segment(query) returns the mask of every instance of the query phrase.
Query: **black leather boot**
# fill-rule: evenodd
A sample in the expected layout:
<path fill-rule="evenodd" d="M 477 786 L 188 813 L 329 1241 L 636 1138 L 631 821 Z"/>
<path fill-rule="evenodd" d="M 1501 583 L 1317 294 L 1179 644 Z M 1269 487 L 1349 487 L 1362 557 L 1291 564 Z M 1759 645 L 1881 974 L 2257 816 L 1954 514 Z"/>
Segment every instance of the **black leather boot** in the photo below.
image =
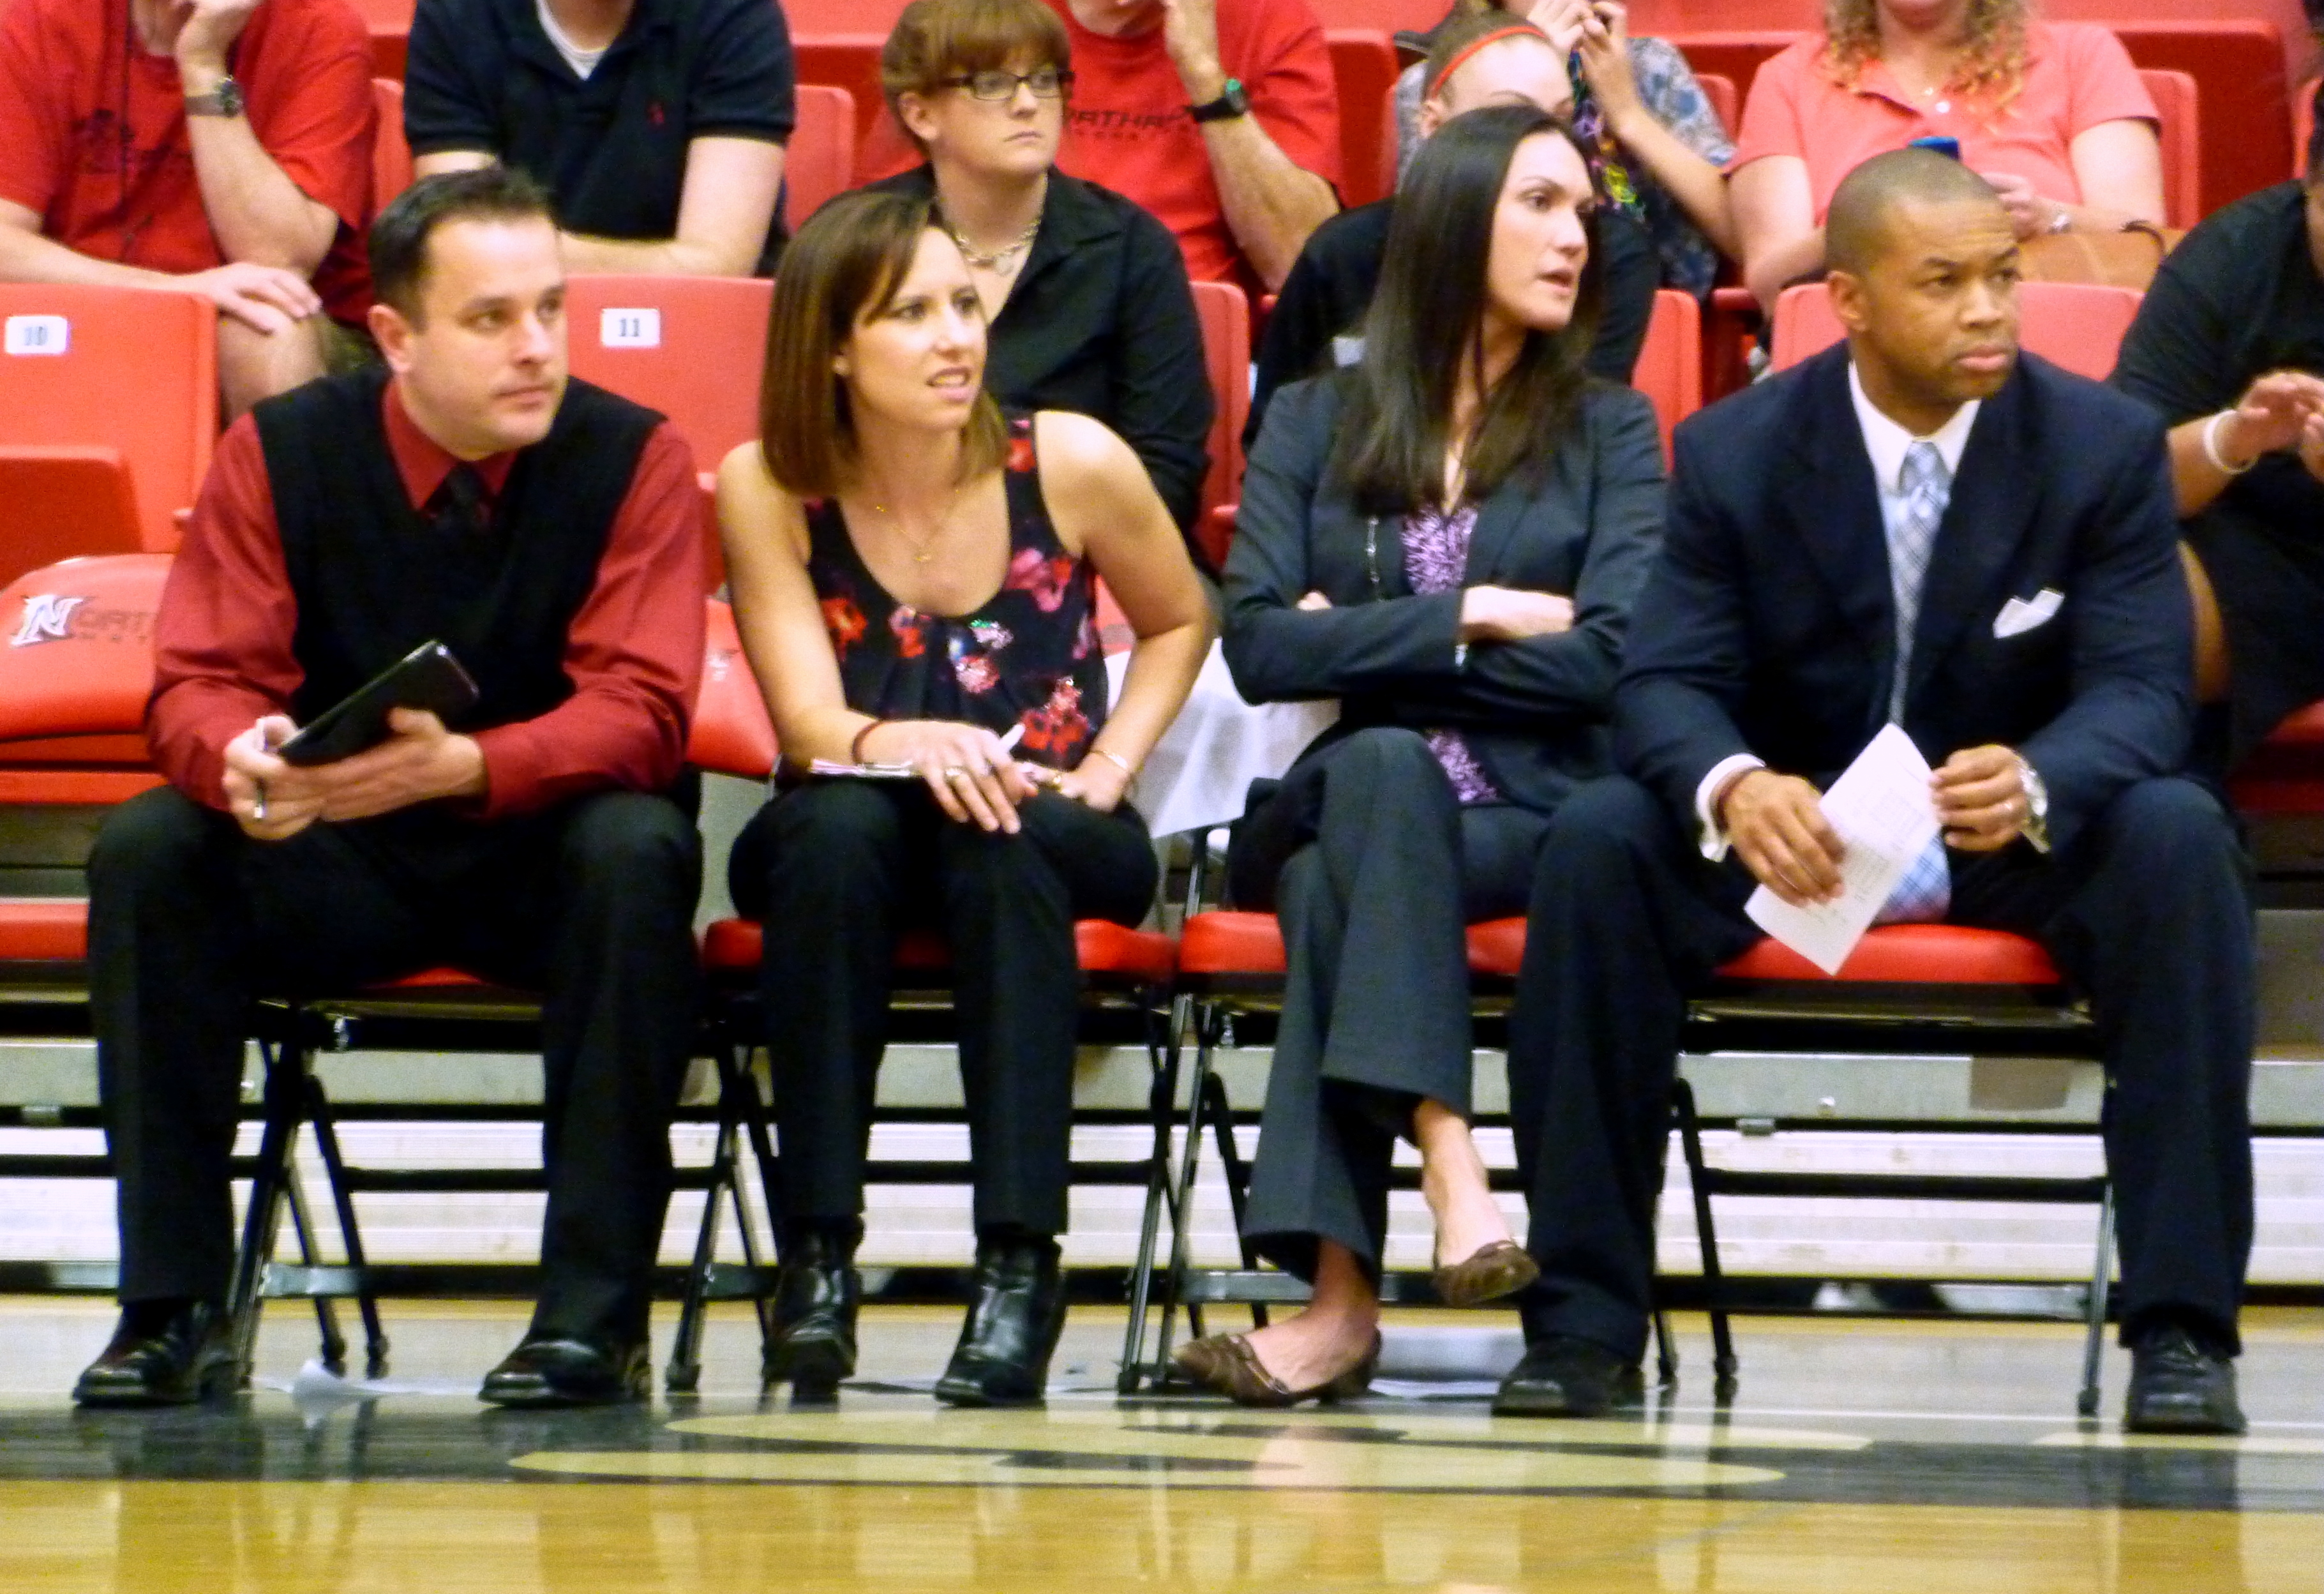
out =
<path fill-rule="evenodd" d="M 209 1302 L 188 1302 L 162 1307 L 141 1304 L 125 1307 L 114 1337 L 98 1358 L 81 1373 L 72 1395 L 76 1404 L 84 1406 L 136 1406 L 188 1405 L 232 1394 L 238 1385 L 240 1372 L 223 1309 Z"/>
<path fill-rule="evenodd" d="M 787 1227 L 781 1245 L 781 1259 L 773 1304 L 774 1325 L 762 1354 L 762 1388 L 788 1380 L 792 1386 L 794 1400 L 827 1400 L 835 1397 L 837 1385 L 854 1372 L 861 1279 L 852 1261 L 862 1232 L 861 1222 L 845 1225 L 819 1224 Z"/>
<path fill-rule="evenodd" d="M 979 1237 L 972 1307 L 947 1369 L 934 1389 L 937 1399 L 955 1407 L 1039 1405 L 1045 1393 L 1048 1364 L 1064 1324 L 1066 1305 L 1056 1241 L 1048 1236 L 994 1233 Z"/>

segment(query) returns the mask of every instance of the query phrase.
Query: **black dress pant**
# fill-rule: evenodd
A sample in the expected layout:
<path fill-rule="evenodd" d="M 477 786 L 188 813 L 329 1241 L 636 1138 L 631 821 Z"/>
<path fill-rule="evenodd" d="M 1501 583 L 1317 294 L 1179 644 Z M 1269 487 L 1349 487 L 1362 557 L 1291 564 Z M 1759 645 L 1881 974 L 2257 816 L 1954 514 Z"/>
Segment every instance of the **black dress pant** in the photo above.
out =
<path fill-rule="evenodd" d="M 2243 854 L 2227 815 L 2207 789 L 2184 779 L 2155 779 L 2132 785 L 2052 860 L 2022 844 L 1983 856 L 1953 852 L 1951 922 L 2019 932 L 2038 940 L 2091 1003 L 2110 1084 L 2102 1132 L 2116 1193 L 2124 1334 L 2131 1339 L 2158 1313 L 2191 1315 L 2231 1345 L 2254 1221 L 2247 1096 L 2255 1032 L 2254 928 Z M 1671 1088 L 1688 992 L 1759 935 L 1740 910 L 1750 884 L 1739 863 L 1709 864 L 1646 789 L 1618 777 L 1582 788 L 1558 810 L 1543 850 L 1512 1033 L 1509 1081 L 1518 1152 L 1534 1193 L 1528 1244 L 1544 1274 L 1521 1304 L 1529 1339 L 1557 1332 L 1591 1340 L 1635 1361 L 1644 1350 L 1654 1260 L 1654 1217 L 1669 1135 Z"/>
<path fill-rule="evenodd" d="M 2288 714 L 2324 697 L 2324 551 L 2309 526 L 2279 527 L 2224 502 L 2217 502 L 2186 524 L 2187 537 L 2216 593 L 2230 656 L 2229 723 L 2223 766 L 2233 769 Z"/>
<path fill-rule="evenodd" d="M 1092 917 L 1134 926 L 1145 918 L 1156 892 L 1157 866 L 1143 820 L 1126 804 L 1109 815 L 1047 791 L 1020 806 L 1021 832 L 1012 835 L 949 820 L 918 782 L 840 779 L 811 781 L 773 799 L 738 839 L 729 869 L 737 908 L 766 925 L 761 983 L 782 1175 L 777 1210 L 786 1223 L 850 1225 L 860 1219 L 878 1067 L 884 1051 L 898 941 L 908 929 L 928 928 L 945 936 L 953 963 L 960 1061 L 972 1147 L 974 1224 L 1052 1236 L 1066 1230 L 1073 1077 L 1081 989 L 1074 923 Z"/>
<path fill-rule="evenodd" d="M 1377 1278 L 1386 1235 L 1389 1179 L 1396 1138 L 1410 1136 L 1414 1107 L 1429 1098 L 1466 1117 L 1471 1109 L 1473 1052 L 1465 926 L 1523 909 L 1547 816 L 1503 803 L 1463 807 L 1424 737 L 1410 729 L 1372 728 L 1355 733 L 1315 755 L 1315 766 L 1295 772 L 1281 800 L 1309 806 L 1274 893 L 1288 956 L 1284 1000 L 1243 1228 L 1255 1249 L 1286 1270 L 1312 1279 L 1319 1239 L 1342 1245 Z"/>
<path fill-rule="evenodd" d="M 123 1301 L 224 1295 L 233 1249 L 229 1172 L 250 1005 L 259 994 L 323 995 L 444 963 L 544 993 L 544 1156 L 549 1191 L 541 1248 L 544 1285 L 533 1322 L 542 1333 L 642 1334 L 670 1182 L 669 1123 L 695 1039 L 699 972 L 691 925 L 700 880 L 699 840 L 691 822 L 666 797 L 625 792 L 596 793 L 537 814 L 478 823 L 425 807 L 348 825 L 317 824 L 283 843 L 251 841 L 231 818 L 165 787 L 141 796 L 109 815 L 90 859 L 92 1000 L 106 1124 L 118 1181 Z"/>

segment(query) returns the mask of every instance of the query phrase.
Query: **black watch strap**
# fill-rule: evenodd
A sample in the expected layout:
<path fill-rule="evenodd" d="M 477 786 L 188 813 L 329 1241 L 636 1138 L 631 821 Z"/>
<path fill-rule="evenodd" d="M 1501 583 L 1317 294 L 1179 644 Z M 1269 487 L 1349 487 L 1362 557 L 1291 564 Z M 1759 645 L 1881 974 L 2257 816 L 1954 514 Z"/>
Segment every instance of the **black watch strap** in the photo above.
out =
<path fill-rule="evenodd" d="M 1187 107 L 1190 116 L 1197 124 L 1237 118 L 1250 114 L 1250 103 L 1244 88 L 1238 79 L 1228 78 L 1219 97 L 1202 105 L 1191 105 Z"/>

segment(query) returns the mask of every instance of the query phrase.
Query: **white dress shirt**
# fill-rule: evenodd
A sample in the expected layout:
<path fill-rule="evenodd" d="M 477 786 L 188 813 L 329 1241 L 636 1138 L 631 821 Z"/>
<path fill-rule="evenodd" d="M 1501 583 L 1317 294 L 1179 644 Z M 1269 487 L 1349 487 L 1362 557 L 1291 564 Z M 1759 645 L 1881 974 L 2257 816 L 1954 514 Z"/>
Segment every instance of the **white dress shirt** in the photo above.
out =
<path fill-rule="evenodd" d="M 1883 523 L 1885 550 L 1904 512 L 1905 500 L 1902 479 L 1906 454 L 1915 441 L 1934 445 L 1950 479 L 1955 476 L 1982 401 L 1971 401 L 1961 405 L 1943 425 L 1926 437 L 1918 437 L 1876 407 L 1866 392 L 1852 360 L 1849 369 L 1849 388 L 1865 446 L 1872 465 Z M 1731 779 L 1748 770 L 1766 767 L 1763 760 L 1748 752 L 1731 755 L 1711 767 L 1697 788 L 1696 805 L 1702 855 L 1715 862 L 1725 858 L 1729 841 L 1711 809 L 1712 801 Z"/>

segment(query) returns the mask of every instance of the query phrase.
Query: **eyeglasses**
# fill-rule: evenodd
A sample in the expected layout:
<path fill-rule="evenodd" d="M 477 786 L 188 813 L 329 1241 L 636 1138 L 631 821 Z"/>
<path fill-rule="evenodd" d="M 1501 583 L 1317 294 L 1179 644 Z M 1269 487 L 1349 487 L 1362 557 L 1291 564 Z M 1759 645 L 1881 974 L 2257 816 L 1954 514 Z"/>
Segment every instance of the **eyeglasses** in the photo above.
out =
<path fill-rule="evenodd" d="M 1025 75 L 993 69 L 939 79 L 941 88 L 964 88 L 975 99 L 987 102 L 1003 102 L 1012 99 L 1020 85 L 1030 89 L 1034 96 L 1043 99 L 1058 98 L 1074 79 L 1073 72 L 1045 66 Z"/>

